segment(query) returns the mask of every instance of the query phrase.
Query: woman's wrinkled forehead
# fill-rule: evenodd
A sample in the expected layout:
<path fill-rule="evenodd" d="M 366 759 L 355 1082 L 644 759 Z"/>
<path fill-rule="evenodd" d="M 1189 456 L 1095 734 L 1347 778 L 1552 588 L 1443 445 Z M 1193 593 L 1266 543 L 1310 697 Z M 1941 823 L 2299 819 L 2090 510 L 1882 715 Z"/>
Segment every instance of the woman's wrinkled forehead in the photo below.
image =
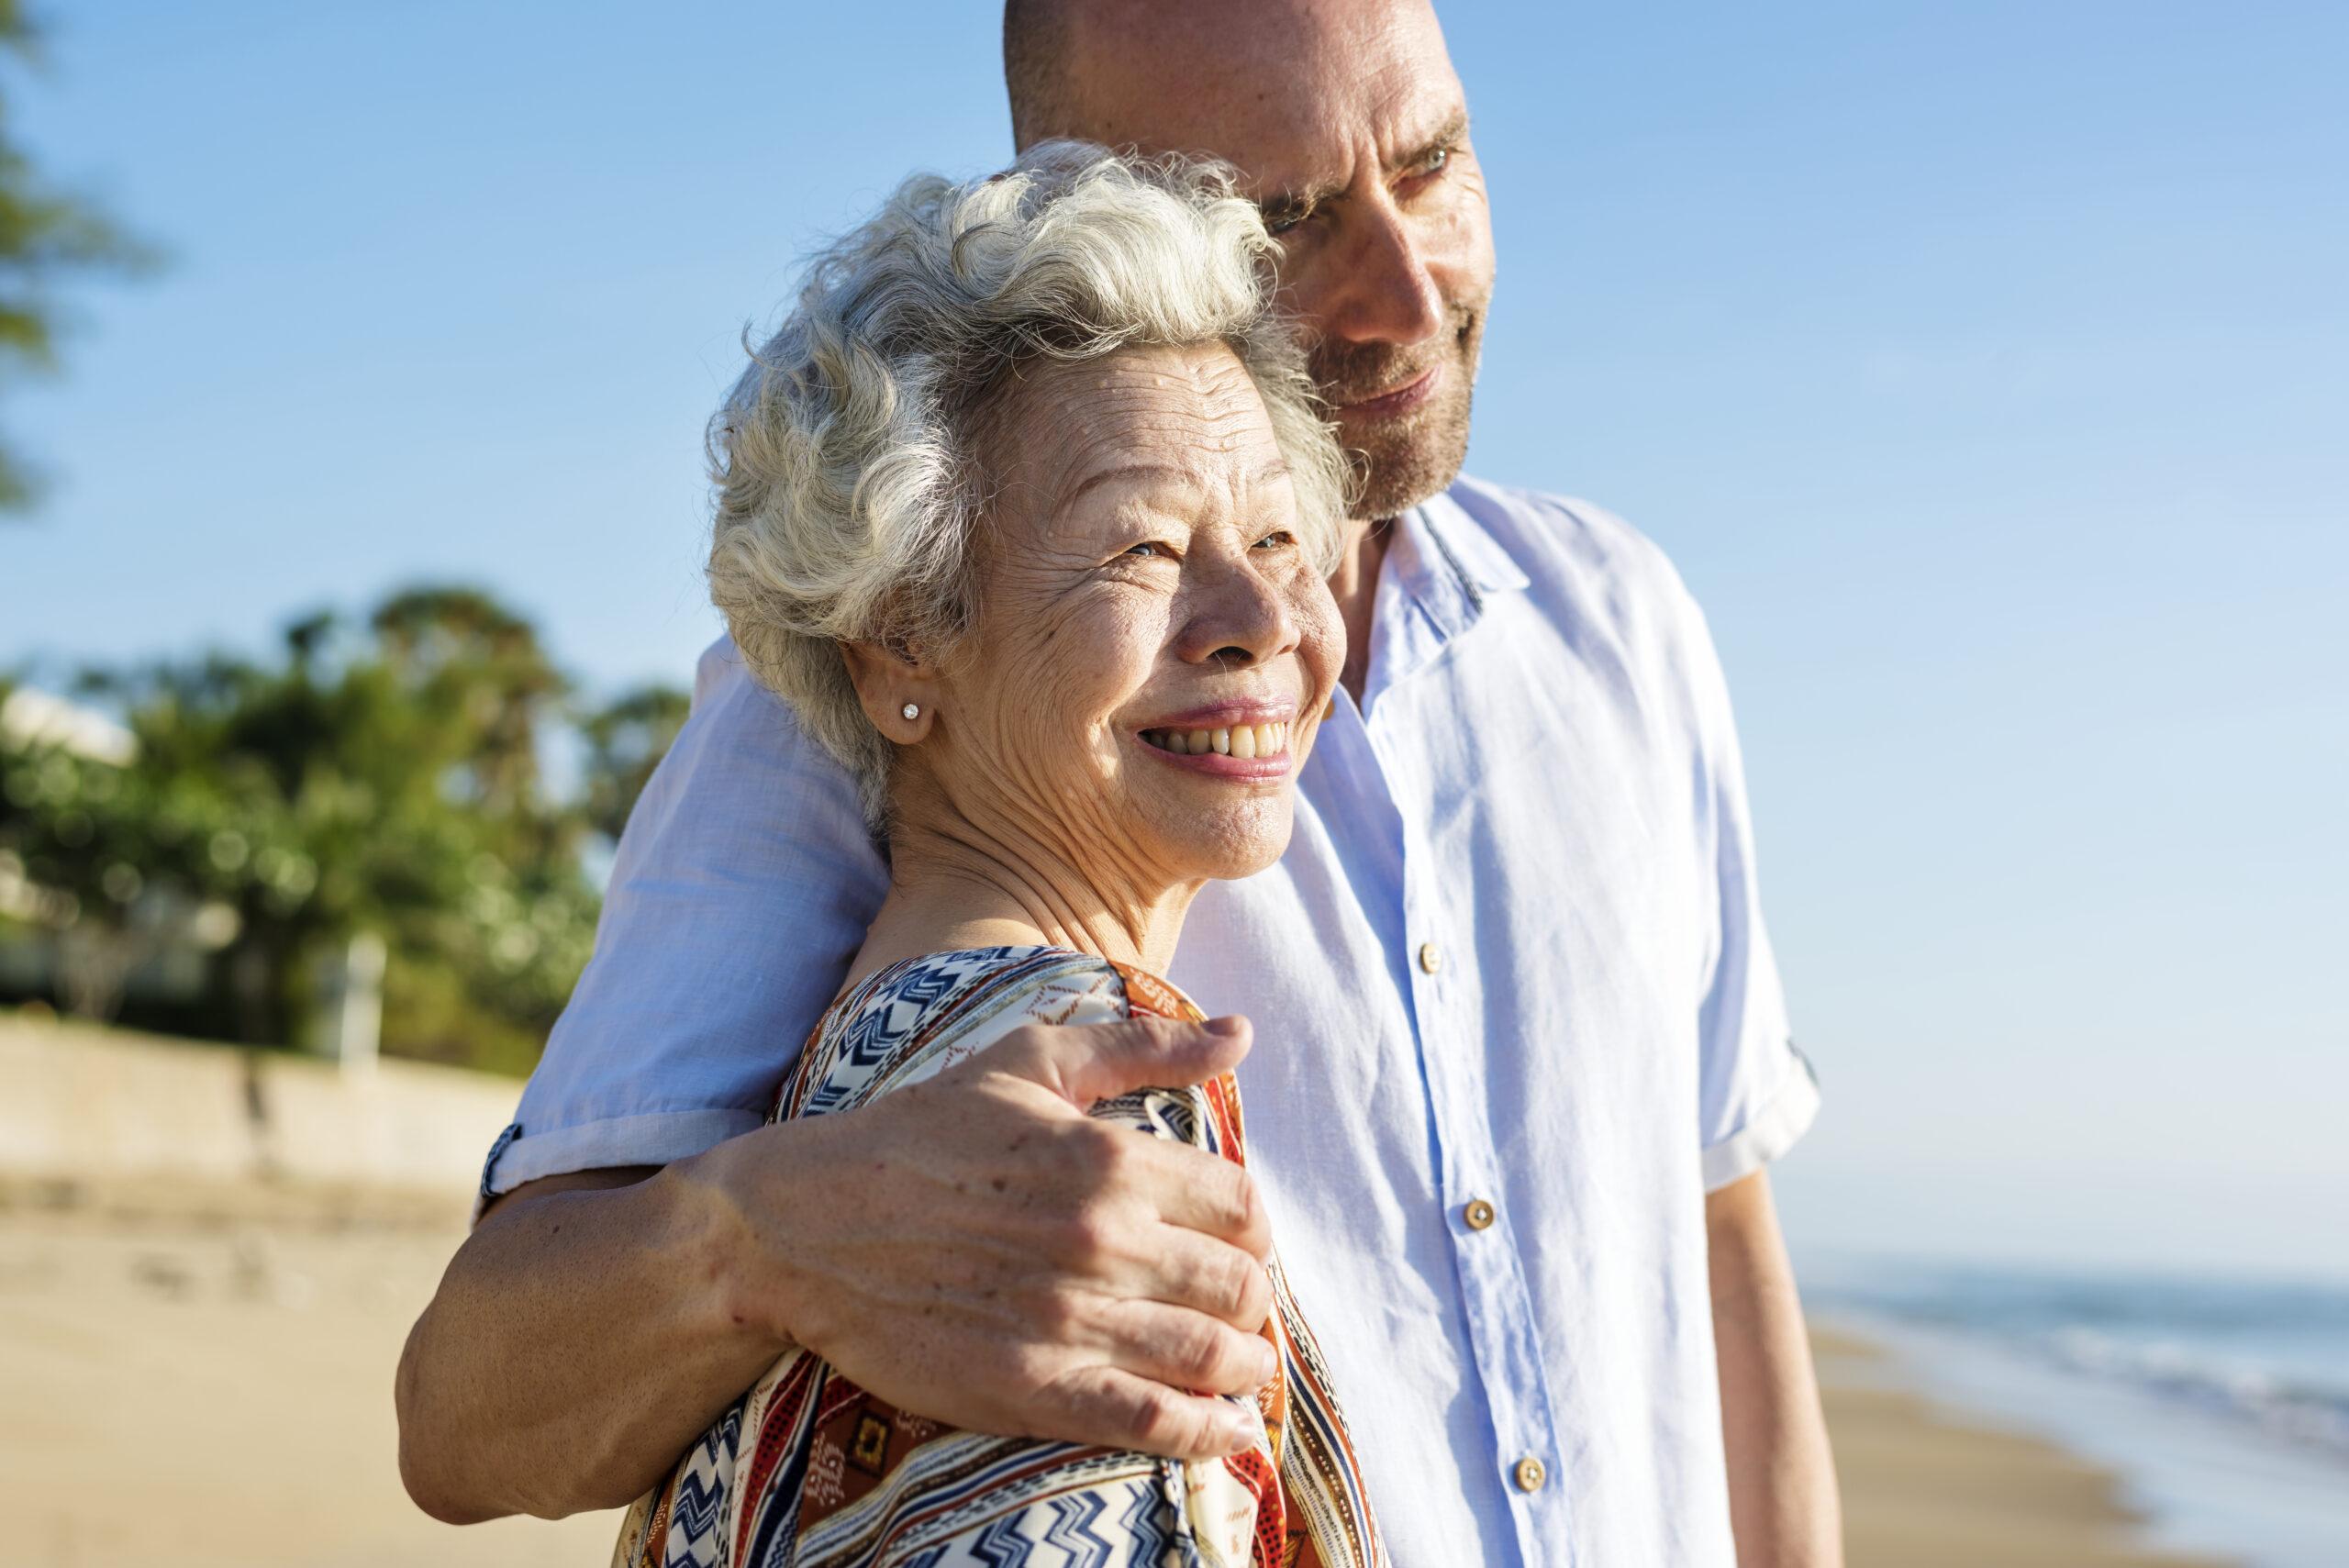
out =
<path fill-rule="evenodd" d="M 1228 347 L 1212 345 L 1133 349 L 1079 363 L 1040 361 L 1001 384 L 983 423 L 979 459 L 990 475 L 988 512 L 996 531 L 1038 536 L 1079 529 L 1128 504 L 1219 508 L 1286 472 L 1268 413 L 1249 371 Z"/>

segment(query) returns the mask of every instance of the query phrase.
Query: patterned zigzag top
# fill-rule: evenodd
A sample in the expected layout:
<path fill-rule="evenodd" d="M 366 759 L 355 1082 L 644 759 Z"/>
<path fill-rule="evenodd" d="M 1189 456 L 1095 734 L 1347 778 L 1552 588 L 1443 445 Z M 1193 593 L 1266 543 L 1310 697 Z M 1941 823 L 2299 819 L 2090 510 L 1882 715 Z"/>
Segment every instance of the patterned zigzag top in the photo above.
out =
<path fill-rule="evenodd" d="M 1254 1449 L 1228 1460 L 1187 1463 L 1098 1447 L 989 1436 L 945 1428 L 872 1396 L 809 1351 L 793 1349 L 686 1453 L 666 1484 L 638 1501 L 623 1526 L 613 1568 L 1388 1568 L 1327 1370 L 1275 1258 L 1270 1269 L 1276 1307 L 1264 1330 L 1279 1352 L 1282 1374 L 1254 1401 L 1264 1435 Z M 1022 1023 L 1093 1023 L 1144 1014 L 1196 1021 L 1200 1011 L 1169 984 L 1140 971 L 1055 948 L 994 948 L 938 953 L 889 967 L 855 987 L 820 1022 L 783 1089 L 773 1120 L 848 1110 L 965 1060 Z M 1143 1091 L 1100 1103 L 1091 1114 L 1245 1162 L 1238 1088 L 1228 1074 L 1197 1088 Z"/>

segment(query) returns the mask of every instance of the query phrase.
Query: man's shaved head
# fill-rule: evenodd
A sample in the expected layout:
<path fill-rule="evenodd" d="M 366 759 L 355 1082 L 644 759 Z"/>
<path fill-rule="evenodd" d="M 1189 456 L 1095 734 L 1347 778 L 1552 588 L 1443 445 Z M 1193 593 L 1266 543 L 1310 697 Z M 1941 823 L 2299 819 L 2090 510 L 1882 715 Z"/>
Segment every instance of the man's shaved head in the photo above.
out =
<path fill-rule="evenodd" d="M 1037 142 L 1070 133 L 1055 128 L 1066 125 L 1069 117 L 1063 83 L 1068 47 L 1068 0 L 1007 0 L 1003 26 L 1004 71 L 1016 149 L 1022 150 Z"/>
<path fill-rule="evenodd" d="M 1179 123 L 1198 130 L 1196 117 L 1178 108 L 1213 88 L 1246 77 L 1260 102 L 1287 79 L 1307 78 L 1315 63 L 1355 57 L 1371 36 L 1403 25 L 1442 38 L 1428 0 L 1008 0 L 1004 19 L 1004 65 L 1016 147 L 1021 150 L 1052 138 L 1074 138 L 1113 146 L 1139 145 L 1147 150 L 1222 151 L 1211 143 L 1174 146 L 1159 136 Z"/>
<path fill-rule="evenodd" d="M 1388 517 L 1448 484 L 1465 453 L 1471 393 L 1493 270 L 1483 177 L 1468 142 L 1465 101 L 1428 0 L 1008 0 L 1004 28 L 1005 71 L 1019 146 L 1065 137 L 1147 151 L 1211 153 L 1235 163 L 1283 244 L 1282 286 L 1312 339 L 1313 372 L 1337 411 L 1345 443 L 1364 457 L 1364 515 Z"/>

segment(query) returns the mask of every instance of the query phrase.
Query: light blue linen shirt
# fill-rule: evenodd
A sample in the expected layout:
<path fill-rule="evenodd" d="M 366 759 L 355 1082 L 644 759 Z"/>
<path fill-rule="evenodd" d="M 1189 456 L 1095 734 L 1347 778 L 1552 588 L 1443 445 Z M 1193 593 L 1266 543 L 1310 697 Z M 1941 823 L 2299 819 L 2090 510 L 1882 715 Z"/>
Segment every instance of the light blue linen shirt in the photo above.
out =
<path fill-rule="evenodd" d="M 1241 883 L 1209 884 L 1191 911 L 1172 977 L 1209 1010 L 1249 1013 L 1258 1043 L 1241 1071 L 1252 1156 L 1299 1301 L 1318 1329 L 1397 1563 L 1731 1568 L 1733 1564 L 1709 1309 L 1703 1196 L 1780 1154 L 1808 1129 L 1819 1096 L 1789 1031 L 1756 896 L 1752 836 L 1729 700 L 1700 614 L 1657 549 L 1595 506 L 1464 481 L 1400 519 L 1377 588 L 1363 702 L 1340 695 L 1301 776 L 1294 840 L 1278 867 Z M 704 656 L 693 717 L 636 810 L 619 853 L 596 954 L 484 1176 L 485 1193 L 581 1168 L 665 1162 L 758 1126 L 795 1051 L 835 989 L 886 883 L 846 776 L 740 669 L 724 642 Z"/>

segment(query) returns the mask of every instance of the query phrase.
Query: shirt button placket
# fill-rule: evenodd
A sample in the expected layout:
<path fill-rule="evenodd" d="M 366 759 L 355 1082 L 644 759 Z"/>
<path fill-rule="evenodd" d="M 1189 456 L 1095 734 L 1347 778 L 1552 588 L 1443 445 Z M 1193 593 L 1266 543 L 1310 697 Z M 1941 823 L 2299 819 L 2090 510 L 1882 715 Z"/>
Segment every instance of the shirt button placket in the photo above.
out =
<path fill-rule="evenodd" d="M 1537 1456 L 1526 1454 L 1510 1462 L 1504 1459 L 1508 1478 L 1519 1492 L 1529 1496 L 1541 1491 L 1547 1484 L 1547 1467 Z M 1492 1229 L 1499 1216 L 1494 1202 L 1477 1196 L 1463 1203 L 1458 1211 L 1461 1224 L 1473 1235 L 1481 1235 Z M 1432 983 L 1442 973 L 1446 956 L 1437 941 L 1426 939 L 1418 944 L 1414 954 L 1417 969 Z M 1422 991 L 1421 1014 L 1423 1029 L 1431 1009 L 1428 1005 L 1430 987 Z"/>

